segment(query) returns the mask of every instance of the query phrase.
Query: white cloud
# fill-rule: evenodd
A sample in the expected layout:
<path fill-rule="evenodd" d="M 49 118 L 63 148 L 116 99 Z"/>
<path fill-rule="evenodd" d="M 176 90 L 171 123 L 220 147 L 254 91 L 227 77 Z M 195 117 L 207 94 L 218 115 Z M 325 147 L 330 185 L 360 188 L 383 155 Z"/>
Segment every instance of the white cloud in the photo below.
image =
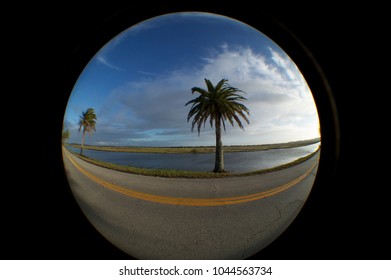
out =
<path fill-rule="evenodd" d="M 286 55 L 270 48 L 267 56 L 254 53 L 250 48 L 239 48 L 231 49 L 226 43 L 214 56 L 201 58 L 204 64 L 197 69 L 179 69 L 165 76 L 150 76 L 142 81 L 134 81 L 113 90 L 105 106 L 100 109 L 106 112 L 107 128 L 110 124 L 125 122 L 115 135 L 115 131 L 110 134 L 113 138 L 134 141 L 130 143 L 118 143 L 131 145 L 135 143 L 162 145 L 214 145 L 214 134 L 208 122 L 200 137 L 190 131 L 191 125 L 186 119 L 190 106 L 184 106 L 192 97 L 191 92 L 192 86 L 205 87 L 204 78 L 210 79 L 214 84 L 223 78 L 228 79 L 230 84 L 246 92 L 244 96 L 248 99 L 245 105 L 250 109 L 250 125 L 245 124 L 245 133 L 237 127 L 227 126 L 227 136 L 223 136 L 224 143 L 228 145 L 239 144 L 255 144 L 288 141 L 318 137 L 318 120 L 316 108 L 310 91 L 305 81 L 297 68 Z"/>
<path fill-rule="evenodd" d="M 247 130 L 252 130 L 253 127 L 259 123 L 272 123 L 277 117 L 281 119 L 285 122 L 290 122 L 303 123 L 303 120 L 311 120 L 313 124 L 318 122 L 316 109 L 312 95 L 304 79 L 294 63 L 286 56 L 270 48 L 270 57 L 266 57 L 255 53 L 249 48 L 243 48 L 239 50 L 232 51 L 225 47 L 219 55 L 213 59 L 213 63 L 207 64 L 201 72 L 206 77 L 210 77 L 215 83 L 222 78 L 228 78 L 232 85 L 241 89 L 247 93 L 248 102 L 248 106 L 251 112 L 251 123 Z"/>

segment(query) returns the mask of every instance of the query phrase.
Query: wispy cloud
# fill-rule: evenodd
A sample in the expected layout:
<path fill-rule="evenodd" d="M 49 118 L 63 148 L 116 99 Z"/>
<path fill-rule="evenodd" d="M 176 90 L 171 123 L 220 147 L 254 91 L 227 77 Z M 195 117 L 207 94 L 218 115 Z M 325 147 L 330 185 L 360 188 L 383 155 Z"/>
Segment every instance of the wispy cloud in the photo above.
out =
<path fill-rule="evenodd" d="M 101 54 L 96 57 L 98 58 L 96 58 L 98 62 L 114 70 L 121 71 L 122 71 L 124 70 L 116 66 L 109 62 L 108 61 L 105 57 L 105 56 Z"/>
<path fill-rule="evenodd" d="M 157 76 L 160 74 L 156 73 L 147 71 L 138 70 L 137 72 L 144 75 L 153 76 Z"/>

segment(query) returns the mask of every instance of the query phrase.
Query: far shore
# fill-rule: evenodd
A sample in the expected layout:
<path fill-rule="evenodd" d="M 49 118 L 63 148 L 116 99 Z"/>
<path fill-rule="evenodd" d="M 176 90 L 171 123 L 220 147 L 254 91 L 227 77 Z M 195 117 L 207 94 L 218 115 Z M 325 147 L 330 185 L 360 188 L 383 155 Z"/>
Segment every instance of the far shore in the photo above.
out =
<path fill-rule="evenodd" d="M 144 153 L 176 154 L 181 153 L 215 153 L 215 146 L 192 146 L 170 147 L 149 147 L 127 146 L 84 145 L 84 149 L 89 150 L 107 151 L 114 152 Z M 296 141 L 284 143 L 267 144 L 257 145 L 242 145 L 224 146 L 224 152 L 247 152 L 262 151 L 266 150 L 275 149 L 291 148 L 305 146 L 321 142 L 319 137 L 314 139 Z M 70 146 L 76 148 L 80 148 L 81 144 L 71 143 L 69 144 L 65 144 L 65 146 Z"/>

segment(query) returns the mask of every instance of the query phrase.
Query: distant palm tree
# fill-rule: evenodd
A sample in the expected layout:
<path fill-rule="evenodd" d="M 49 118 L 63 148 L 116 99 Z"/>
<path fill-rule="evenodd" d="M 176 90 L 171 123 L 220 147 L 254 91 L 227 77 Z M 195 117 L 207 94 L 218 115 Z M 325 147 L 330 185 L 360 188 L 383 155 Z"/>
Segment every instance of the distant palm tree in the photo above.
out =
<path fill-rule="evenodd" d="M 91 135 L 92 131 L 96 131 L 96 119 L 97 121 L 96 115 L 93 108 L 89 108 L 84 112 L 82 112 L 82 114 L 79 118 L 79 131 L 78 129 L 79 133 L 83 127 L 83 132 L 81 145 L 80 154 L 81 155 L 83 154 L 83 150 L 85 137 L 86 132 L 90 133 Z"/>
<path fill-rule="evenodd" d="M 65 129 L 67 130 L 63 130 L 62 133 L 62 143 L 66 143 L 64 142 L 69 139 L 70 135 L 69 129 Z"/>
<path fill-rule="evenodd" d="M 208 118 L 212 128 L 214 121 L 216 138 L 215 165 L 213 172 L 224 172 L 223 146 L 221 138 L 221 124 L 223 125 L 224 131 L 226 130 L 225 121 L 227 121 L 234 127 L 234 120 L 242 130 L 244 129 L 239 117 L 243 118 L 248 124 L 249 121 L 245 114 L 250 115 L 248 108 L 239 102 L 247 100 L 247 99 L 237 93 L 242 91 L 229 85 L 227 79 L 222 79 L 215 87 L 207 78 L 205 81 L 207 88 L 206 90 L 201 88 L 195 87 L 191 89 L 193 95 L 195 92 L 200 93 L 198 97 L 187 102 L 185 105 L 193 104 L 188 114 L 187 121 L 189 121 L 194 116 L 192 123 L 192 132 L 197 124 L 198 135 L 200 134 L 201 126 L 205 124 Z"/>

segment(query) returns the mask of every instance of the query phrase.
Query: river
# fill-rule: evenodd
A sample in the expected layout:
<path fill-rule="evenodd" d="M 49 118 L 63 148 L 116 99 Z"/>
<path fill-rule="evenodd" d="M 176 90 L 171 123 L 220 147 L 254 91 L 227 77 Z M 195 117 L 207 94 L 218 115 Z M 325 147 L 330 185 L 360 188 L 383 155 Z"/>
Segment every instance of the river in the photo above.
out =
<path fill-rule="evenodd" d="M 102 161 L 109 162 L 114 164 L 153 169 L 169 169 L 180 170 L 203 171 L 211 171 L 214 167 L 214 154 L 199 154 L 195 153 L 177 154 L 140 153 L 113 152 L 89 150 L 85 149 L 84 154 L 88 157 Z M 262 151 L 224 153 L 224 160 L 225 170 L 236 173 L 249 172 L 274 167 L 291 162 L 297 159 L 305 156 L 313 152 L 318 148 L 320 143 L 300 147 L 280 149 L 274 149 Z M 68 146 L 67 148 L 73 152 L 79 153 L 80 149 Z"/>

